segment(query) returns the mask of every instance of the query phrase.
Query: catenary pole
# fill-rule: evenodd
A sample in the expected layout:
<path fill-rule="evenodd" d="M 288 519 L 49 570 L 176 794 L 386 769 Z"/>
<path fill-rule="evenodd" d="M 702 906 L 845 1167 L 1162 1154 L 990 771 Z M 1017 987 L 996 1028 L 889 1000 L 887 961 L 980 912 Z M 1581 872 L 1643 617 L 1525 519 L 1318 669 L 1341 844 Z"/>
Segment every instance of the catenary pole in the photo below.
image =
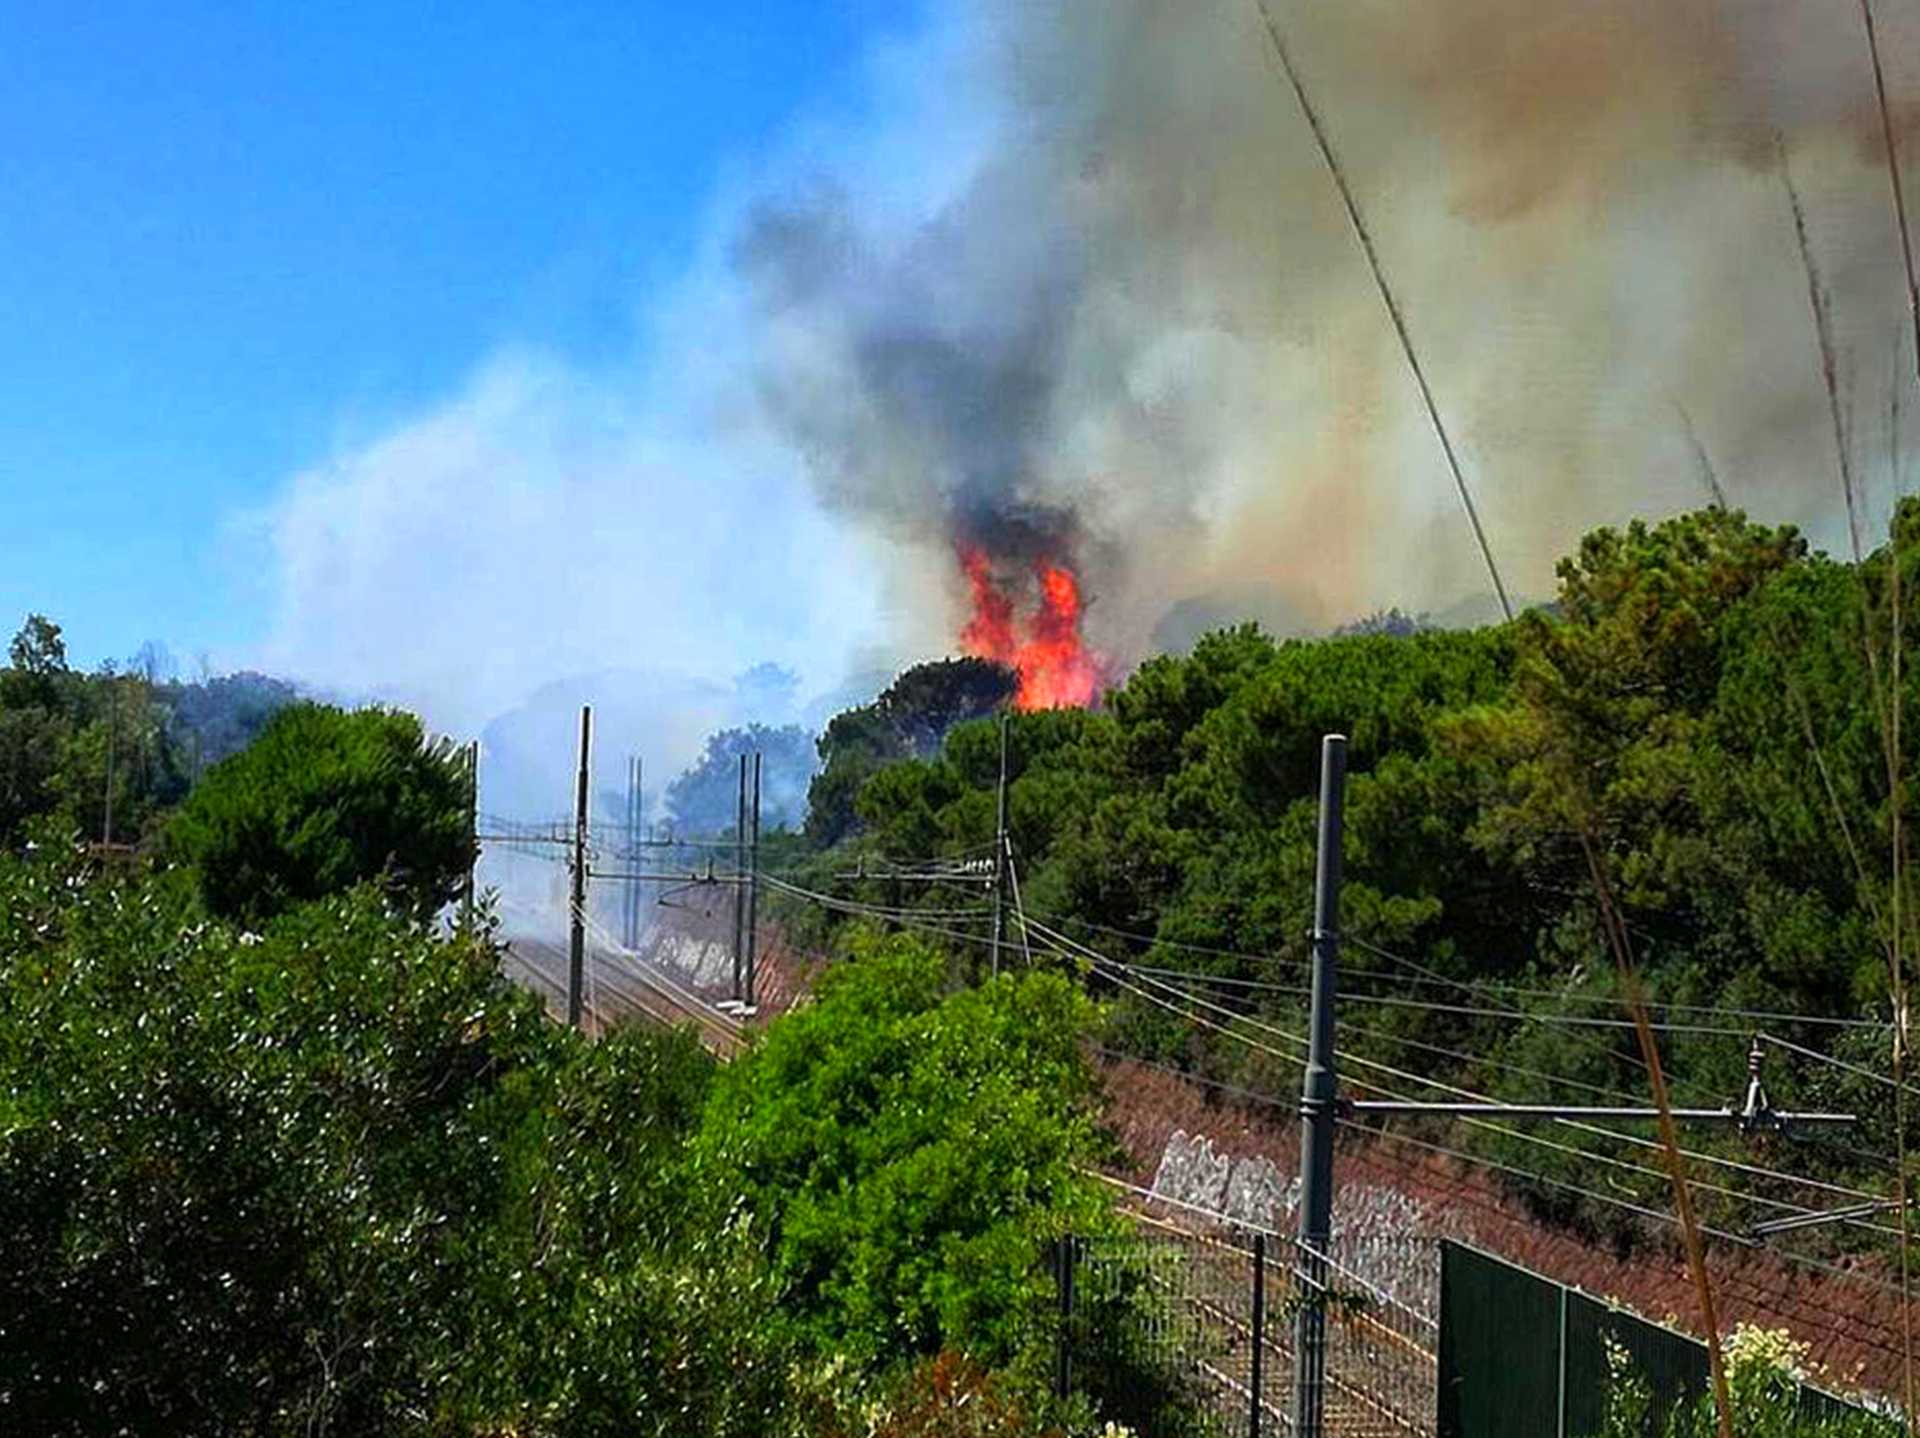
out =
<path fill-rule="evenodd" d="M 1003 713 L 1001 717 L 993 870 L 993 888 L 994 904 L 991 955 L 991 970 L 996 976 L 999 972 L 1002 947 L 1005 935 L 1008 867 L 1007 800 L 1008 768 L 1009 716 Z"/>
<path fill-rule="evenodd" d="M 640 850 L 639 794 L 643 776 L 640 756 L 630 754 L 628 762 L 628 784 L 626 814 L 626 834 L 629 863 L 637 863 Z M 638 947 L 639 911 L 639 890 L 637 882 L 629 882 L 623 890 L 622 919 L 622 942 L 630 949 Z"/>
<path fill-rule="evenodd" d="M 478 794 L 480 746 L 478 740 L 472 740 L 467 747 L 467 787 L 469 836 L 467 869 L 462 889 L 461 915 L 463 928 L 471 930 L 475 917 L 477 866 L 480 851 Z"/>
<path fill-rule="evenodd" d="M 636 865 L 642 852 L 651 852 L 647 846 L 647 761 L 643 755 L 635 755 L 634 761 L 634 857 Z M 647 909 L 647 887 L 639 880 L 634 885 L 634 947 L 639 948 L 639 930 L 642 915 Z"/>
<path fill-rule="evenodd" d="M 567 1007 L 568 1025 L 576 1029 L 581 1028 L 588 868 L 587 861 L 589 784 L 591 739 L 591 707 L 582 706 L 581 717 L 572 860 Z"/>
<path fill-rule="evenodd" d="M 1326 1257 L 1330 1246 L 1333 1144 L 1337 1098 L 1334 1041 L 1341 873 L 1342 818 L 1347 752 L 1346 736 L 1331 734 L 1323 739 L 1313 930 L 1309 1048 L 1301 1098 L 1301 1149 L 1302 1181 L 1296 1271 L 1300 1279 L 1300 1299 L 1295 1318 L 1295 1373 L 1292 1432 L 1295 1438 L 1323 1438 L 1326 1346 Z"/>
<path fill-rule="evenodd" d="M 733 935 L 732 998 L 737 1003 L 744 1002 L 745 976 L 745 902 L 742 886 L 736 882 L 733 894 Z M 736 803 L 736 821 L 734 829 L 735 876 L 744 873 L 746 862 L 746 835 L 749 756 L 744 752 L 739 755 Z"/>
<path fill-rule="evenodd" d="M 1256 1232 L 1253 1236 L 1252 1255 L 1253 1278 L 1251 1312 L 1251 1344 L 1250 1401 L 1248 1416 L 1248 1438 L 1262 1438 L 1266 1387 L 1264 1373 L 1265 1328 L 1267 1319 L 1265 1281 L 1267 1254 L 1265 1233 Z"/>
<path fill-rule="evenodd" d="M 117 741 L 118 699 L 117 682 L 110 676 L 107 683 L 108 695 L 108 729 L 106 755 L 102 846 L 110 846 L 112 842 L 113 800 L 114 777 Z"/>
<path fill-rule="evenodd" d="M 749 825 L 749 855 L 746 894 L 747 913 L 745 927 L 746 954 L 744 1002 L 750 1006 L 756 1002 L 757 936 L 757 912 L 759 892 L 759 848 L 761 821 L 763 754 L 757 751 L 753 755 L 751 782 L 751 811 Z"/>

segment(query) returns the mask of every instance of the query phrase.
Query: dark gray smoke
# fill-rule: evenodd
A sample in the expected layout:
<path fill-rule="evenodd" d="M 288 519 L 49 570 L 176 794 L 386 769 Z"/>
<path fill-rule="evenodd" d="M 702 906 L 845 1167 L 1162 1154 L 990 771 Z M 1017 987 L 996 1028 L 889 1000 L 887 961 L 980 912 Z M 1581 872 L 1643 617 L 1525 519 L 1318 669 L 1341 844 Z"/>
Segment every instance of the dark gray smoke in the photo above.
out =
<path fill-rule="evenodd" d="M 953 20 L 953 49 L 927 77 L 983 138 L 965 154 L 928 154 L 952 176 L 924 206 L 883 208 L 825 180 L 749 206 L 733 252 L 761 330 L 757 387 L 771 425 L 801 452 L 824 501 L 874 527 L 897 546 L 905 591 L 938 608 L 957 541 L 1013 556 L 1065 550 L 1082 562 L 1104 642 L 1121 657 L 1137 656 L 1172 609 L 1210 610 L 1209 595 L 1266 593 L 1266 609 L 1322 624 L 1388 604 L 1437 612 L 1489 588 L 1452 486 L 1332 187 L 1268 50 L 1253 0 L 974 0 Z M 1590 525 L 1706 502 L 1684 410 L 1735 504 L 1838 540 L 1834 460 L 1799 264 L 1775 163 L 1774 135 L 1783 135 L 1807 198 L 1848 361 L 1858 459 L 1881 514 L 1896 484 L 1887 395 L 1902 371 L 1899 264 L 1858 10 L 1793 0 L 1382 0 L 1332 7 L 1271 1 L 1369 215 L 1513 590 L 1544 594 L 1554 558 Z M 1895 95 L 1920 97 L 1920 12 L 1882 18 Z M 1904 142 L 1920 146 L 1920 101 L 1900 101 Z"/>

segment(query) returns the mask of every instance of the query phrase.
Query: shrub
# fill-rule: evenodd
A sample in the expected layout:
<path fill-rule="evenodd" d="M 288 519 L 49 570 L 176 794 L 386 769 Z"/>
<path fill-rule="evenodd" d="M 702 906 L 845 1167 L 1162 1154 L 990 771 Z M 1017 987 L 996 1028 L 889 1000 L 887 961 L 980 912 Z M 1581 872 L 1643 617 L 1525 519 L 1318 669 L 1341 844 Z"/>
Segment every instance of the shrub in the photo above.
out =
<path fill-rule="evenodd" d="M 258 924 L 295 904 L 340 893 L 360 883 L 380 881 L 399 910 L 418 916 L 432 915 L 452 898 L 470 862 L 468 775 L 452 745 L 428 740 L 418 720 L 409 714 L 371 709 L 350 712 L 305 702 L 278 711 L 251 745 L 214 767 L 192 793 L 170 827 L 177 854 L 196 870 L 208 907 L 218 916 Z"/>

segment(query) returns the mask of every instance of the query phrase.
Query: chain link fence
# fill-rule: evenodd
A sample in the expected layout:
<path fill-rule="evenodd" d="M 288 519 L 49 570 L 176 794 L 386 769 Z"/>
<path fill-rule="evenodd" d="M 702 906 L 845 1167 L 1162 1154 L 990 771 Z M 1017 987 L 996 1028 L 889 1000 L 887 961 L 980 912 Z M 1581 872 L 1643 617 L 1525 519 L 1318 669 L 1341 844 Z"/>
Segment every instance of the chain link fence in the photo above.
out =
<path fill-rule="evenodd" d="M 1102 1416 L 1158 1438 L 1271 1438 L 1294 1433 L 1295 1323 L 1301 1304 L 1317 1303 L 1325 1315 L 1325 1379 L 1320 1405 L 1324 1438 L 1432 1438 L 1435 1433 L 1438 1258 L 1428 1240 L 1371 1241 L 1368 1255 L 1327 1254 L 1322 1265 L 1297 1264 L 1294 1241 L 1270 1233 L 1135 1212 L 1136 1231 L 1123 1237 L 1069 1238 L 1056 1246 L 1052 1259 L 1061 1309 L 1055 1381 L 1060 1393 L 1084 1393 Z"/>

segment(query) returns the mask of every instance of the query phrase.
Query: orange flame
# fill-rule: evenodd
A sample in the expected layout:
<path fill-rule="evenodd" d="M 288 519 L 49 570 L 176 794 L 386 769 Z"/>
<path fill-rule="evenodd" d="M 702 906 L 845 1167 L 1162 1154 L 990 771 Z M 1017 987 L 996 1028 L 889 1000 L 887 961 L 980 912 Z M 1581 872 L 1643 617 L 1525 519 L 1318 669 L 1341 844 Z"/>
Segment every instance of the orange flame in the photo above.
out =
<path fill-rule="evenodd" d="M 1038 591 L 1037 607 L 1023 628 L 1016 622 L 1015 603 L 999 583 L 985 550 L 962 543 L 957 554 L 970 591 L 971 615 L 960 636 L 968 653 L 1013 667 L 1020 679 L 1015 705 L 1022 710 L 1087 706 L 1094 702 L 1102 688 L 1102 664 L 1087 648 L 1080 631 L 1084 607 L 1076 575 L 1061 563 L 1041 562 L 1034 573 Z"/>

